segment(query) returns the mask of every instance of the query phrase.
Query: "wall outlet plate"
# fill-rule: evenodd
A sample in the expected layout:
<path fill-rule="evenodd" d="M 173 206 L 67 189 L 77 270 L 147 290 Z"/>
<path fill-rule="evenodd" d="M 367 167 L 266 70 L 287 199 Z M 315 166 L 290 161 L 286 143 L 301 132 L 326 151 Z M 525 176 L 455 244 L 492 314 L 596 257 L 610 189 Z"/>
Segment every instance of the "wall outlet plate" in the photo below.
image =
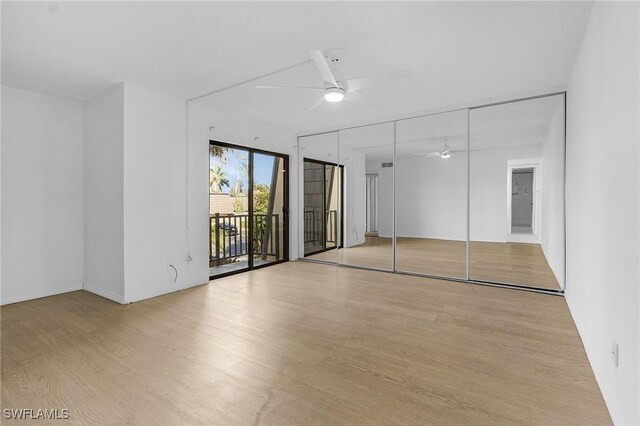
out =
<path fill-rule="evenodd" d="M 612 352 L 611 350 L 612 355 L 612 359 L 615 366 L 617 368 L 619 364 L 619 347 L 618 343 L 614 340 L 612 346 Z"/>

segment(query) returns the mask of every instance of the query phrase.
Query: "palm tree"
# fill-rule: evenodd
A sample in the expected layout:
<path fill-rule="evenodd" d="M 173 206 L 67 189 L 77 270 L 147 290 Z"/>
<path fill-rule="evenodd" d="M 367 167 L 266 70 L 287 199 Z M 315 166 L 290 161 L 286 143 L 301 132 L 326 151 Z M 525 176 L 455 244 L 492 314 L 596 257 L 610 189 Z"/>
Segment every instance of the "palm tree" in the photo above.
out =
<path fill-rule="evenodd" d="M 219 165 L 210 170 L 210 193 L 217 193 L 222 192 L 222 187 L 229 187 L 229 181 L 226 176 L 222 169 L 222 166 Z"/>

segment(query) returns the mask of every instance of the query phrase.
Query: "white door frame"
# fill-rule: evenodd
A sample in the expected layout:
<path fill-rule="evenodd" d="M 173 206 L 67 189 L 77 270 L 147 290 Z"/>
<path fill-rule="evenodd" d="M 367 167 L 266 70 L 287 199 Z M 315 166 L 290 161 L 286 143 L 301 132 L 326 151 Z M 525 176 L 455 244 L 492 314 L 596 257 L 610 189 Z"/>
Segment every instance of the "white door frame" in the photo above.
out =
<path fill-rule="evenodd" d="M 370 210 L 371 206 L 371 203 L 369 199 L 370 195 L 373 195 L 373 205 L 374 213 L 373 222 L 374 220 L 373 227 L 376 229 L 373 232 L 379 232 L 379 191 L 378 187 L 379 179 L 379 173 L 375 172 L 376 173 L 365 173 L 365 179 L 369 182 L 369 186 L 366 190 L 366 207 L 367 219 L 365 224 L 365 228 L 367 227 L 371 218 Z M 373 182 L 374 188 L 374 192 L 375 193 L 371 194 L 370 186 Z M 369 229 L 365 229 L 365 233 L 366 232 L 372 232 Z"/>
<path fill-rule="evenodd" d="M 541 196 L 540 189 L 542 188 L 541 167 L 541 158 L 527 158 L 525 159 L 518 159 L 508 160 L 507 171 L 507 242 L 536 243 L 540 243 L 541 219 Z M 513 171 L 518 169 L 533 169 L 533 181 L 532 198 L 533 202 L 532 213 L 532 234 L 511 234 L 512 212 L 512 175 Z"/>

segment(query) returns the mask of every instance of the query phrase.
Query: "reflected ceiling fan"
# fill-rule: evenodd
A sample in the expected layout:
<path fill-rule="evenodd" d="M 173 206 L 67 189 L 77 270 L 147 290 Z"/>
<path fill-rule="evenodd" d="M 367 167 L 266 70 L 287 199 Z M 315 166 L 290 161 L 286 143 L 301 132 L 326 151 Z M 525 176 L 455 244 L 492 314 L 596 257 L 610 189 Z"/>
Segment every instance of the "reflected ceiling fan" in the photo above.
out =
<path fill-rule="evenodd" d="M 255 88 L 264 89 L 275 89 L 304 90 L 322 92 L 322 97 L 306 111 L 308 112 L 316 108 L 325 101 L 332 102 L 341 102 L 342 100 L 355 101 L 360 101 L 362 97 L 358 92 L 369 87 L 387 85 L 392 80 L 401 78 L 411 76 L 412 72 L 408 70 L 401 70 L 348 79 L 344 79 L 335 65 L 338 61 L 343 49 L 331 49 L 324 53 L 319 50 L 310 50 L 309 53 L 314 63 L 324 82 L 323 87 L 305 86 L 275 86 L 259 85 Z"/>
<path fill-rule="evenodd" d="M 439 157 L 443 159 L 447 159 L 451 157 L 452 153 L 461 152 L 465 152 L 465 150 L 453 150 L 449 147 L 447 138 L 444 138 L 442 148 L 438 151 L 429 152 L 425 153 L 417 153 L 411 154 L 412 156 L 428 158 L 435 157 Z"/>

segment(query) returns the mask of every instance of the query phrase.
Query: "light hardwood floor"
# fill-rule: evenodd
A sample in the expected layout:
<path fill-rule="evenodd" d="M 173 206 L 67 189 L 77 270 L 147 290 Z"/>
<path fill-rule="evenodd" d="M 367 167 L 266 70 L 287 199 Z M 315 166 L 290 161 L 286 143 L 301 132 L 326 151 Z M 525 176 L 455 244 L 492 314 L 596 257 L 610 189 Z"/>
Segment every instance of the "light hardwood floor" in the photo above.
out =
<path fill-rule="evenodd" d="M 473 241 L 470 246 L 470 277 L 474 280 L 512 284 L 558 290 L 561 288 L 552 271 L 539 244 L 478 242 Z M 463 279 L 466 275 L 466 242 L 436 239 L 397 237 L 397 269 L 400 271 Z M 339 263 L 343 264 L 392 270 L 392 242 L 391 238 L 373 237 L 366 237 L 364 244 L 338 250 L 331 250 L 309 256 L 312 259 L 336 262 L 336 255 Z"/>
<path fill-rule="evenodd" d="M 190 423 L 231 425 L 402 424 L 610 424 L 611 422 L 563 297 L 302 262 L 291 262 L 214 281 L 207 285 L 124 306 L 82 291 L 1 307 L 2 331 L 1 408 L 68 408 L 73 422 L 88 424 L 181 424 Z"/>

